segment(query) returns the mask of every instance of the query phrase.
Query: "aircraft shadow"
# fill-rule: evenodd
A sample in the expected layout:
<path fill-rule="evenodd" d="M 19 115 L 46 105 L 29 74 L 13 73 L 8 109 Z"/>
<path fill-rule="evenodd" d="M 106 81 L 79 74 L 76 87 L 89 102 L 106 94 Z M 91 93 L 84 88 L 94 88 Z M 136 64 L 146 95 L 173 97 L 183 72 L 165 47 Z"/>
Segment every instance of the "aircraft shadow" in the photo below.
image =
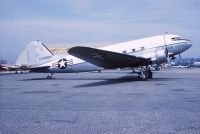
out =
<path fill-rule="evenodd" d="M 85 81 L 84 80 L 92 81 L 97 80 L 112 80 L 110 81 L 114 80 L 118 81 L 121 80 L 125 80 L 130 79 L 132 81 L 136 81 L 137 79 L 137 77 L 135 76 L 123 76 L 125 77 L 115 78 L 99 78 L 95 77 L 94 79 L 94 77 L 86 78 L 76 78 L 78 77 L 74 78 L 54 78 L 50 79 L 44 78 L 37 78 L 23 79 L 17 80 L 20 81 L 35 81 L 40 80 L 38 81 L 45 80 L 50 80 L 48 81 L 55 80 L 75 80 L 76 81 L 81 80 Z"/>
<path fill-rule="evenodd" d="M 96 82 L 89 83 L 75 86 L 72 86 L 76 88 L 91 87 L 107 85 L 117 84 L 124 83 L 133 82 L 142 81 L 144 80 L 139 80 L 137 76 L 133 75 L 130 76 L 125 76 L 117 78 L 98 78 L 94 77 L 90 78 L 54 78 L 50 79 L 44 78 L 35 78 L 27 79 L 17 80 L 20 81 L 35 81 L 40 80 L 38 81 L 45 80 L 63 80 L 68 81 L 66 80 L 72 81 L 70 80 L 79 81 L 81 80 L 86 81 L 93 81 L 95 80 Z M 176 79 L 180 79 L 178 78 L 154 78 L 148 81 L 144 81 L 144 82 L 159 81 L 157 82 L 162 81 L 172 81 Z"/>
<path fill-rule="evenodd" d="M 148 81 L 140 80 L 136 77 L 138 76 L 126 76 L 122 77 L 114 79 L 103 79 L 103 81 L 94 82 L 80 85 L 74 86 L 76 88 L 87 87 L 91 87 L 100 86 L 107 85 L 118 84 L 122 83 L 135 82 L 139 81 L 143 82 L 141 81 L 145 82 L 158 81 L 158 82 L 161 81 L 170 81 L 174 79 L 178 79 L 176 78 L 155 78 Z"/>
<path fill-rule="evenodd" d="M 124 77 L 109 79 L 100 79 L 104 81 L 101 81 L 95 82 L 79 85 L 73 87 L 79 88 L 82 87 L 86 87 L 101 86 L 106 85 L 117 84 L 130 82 L 139 81 L 141 80 L 138 80 L 137 76 L 124 76 Z"/>

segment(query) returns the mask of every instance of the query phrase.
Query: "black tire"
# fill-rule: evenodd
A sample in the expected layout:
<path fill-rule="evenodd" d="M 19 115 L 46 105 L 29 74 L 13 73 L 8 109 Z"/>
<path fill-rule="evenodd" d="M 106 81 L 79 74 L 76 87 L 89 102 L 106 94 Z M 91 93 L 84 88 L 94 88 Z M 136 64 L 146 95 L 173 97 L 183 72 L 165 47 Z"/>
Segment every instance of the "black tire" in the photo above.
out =
<path fill-rule="evenodd" d="M 148 76 L 146 77 L 145 75 L 145 78 L 141 77 L 140 75 L 138 75 L 138 79 L 139 81 L 148 81 L 148 78 L 147 78 Z M 148 75 L 148 74 L 147 74 Z"/>

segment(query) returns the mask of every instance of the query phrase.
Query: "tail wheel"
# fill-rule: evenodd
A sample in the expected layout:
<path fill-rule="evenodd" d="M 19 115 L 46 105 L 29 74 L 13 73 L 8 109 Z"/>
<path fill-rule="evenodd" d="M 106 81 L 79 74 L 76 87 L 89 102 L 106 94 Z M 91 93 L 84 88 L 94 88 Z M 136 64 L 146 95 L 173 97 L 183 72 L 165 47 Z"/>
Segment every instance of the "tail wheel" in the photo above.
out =
<path fill-rule="evenodd" d="M 46 79 L 52 79 L 52 77 L 54 73 L 52 73 L 46 77 L 48 78 Z"/>

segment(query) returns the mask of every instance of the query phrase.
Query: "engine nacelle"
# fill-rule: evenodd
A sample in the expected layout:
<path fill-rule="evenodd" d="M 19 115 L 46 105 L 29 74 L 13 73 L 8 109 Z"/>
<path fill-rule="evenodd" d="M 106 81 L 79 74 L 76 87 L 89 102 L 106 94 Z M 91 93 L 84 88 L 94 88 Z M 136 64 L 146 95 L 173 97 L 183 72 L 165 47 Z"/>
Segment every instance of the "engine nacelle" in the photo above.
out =
<path fill-rule="evenodd" d="M 167 62 L 167 56 L 168 56 L 166 48 L 162 47 L 157 47 L 159 48 L 155 48 L 143 50 L 133 53 L 133 55 L 145 58 L 150 58 L 153 65 L 154 64 L 161 64 Z"/>

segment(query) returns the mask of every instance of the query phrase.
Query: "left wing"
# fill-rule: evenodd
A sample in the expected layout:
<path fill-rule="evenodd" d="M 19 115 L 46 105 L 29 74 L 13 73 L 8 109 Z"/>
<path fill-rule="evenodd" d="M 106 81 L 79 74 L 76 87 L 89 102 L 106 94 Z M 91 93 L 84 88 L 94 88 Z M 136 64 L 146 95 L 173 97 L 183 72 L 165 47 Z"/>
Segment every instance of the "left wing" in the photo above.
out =
<path fill-rule="evenodd" d="M 74 56 L 84 60 L 97 66 L 102 67 L 106 69 L 120 68 L 129 67 L 137 67 L 140 65 L 142 65 L 150 61 L 150 59 L 142 58 L 143 57 L 138 57 L 130 55 L 122 54 L 120 53 L 103 50 L 88 47 L 84 47 L 76 46 L 78 47 L 73 47 L 68 50 L 68 53 Z"/>

